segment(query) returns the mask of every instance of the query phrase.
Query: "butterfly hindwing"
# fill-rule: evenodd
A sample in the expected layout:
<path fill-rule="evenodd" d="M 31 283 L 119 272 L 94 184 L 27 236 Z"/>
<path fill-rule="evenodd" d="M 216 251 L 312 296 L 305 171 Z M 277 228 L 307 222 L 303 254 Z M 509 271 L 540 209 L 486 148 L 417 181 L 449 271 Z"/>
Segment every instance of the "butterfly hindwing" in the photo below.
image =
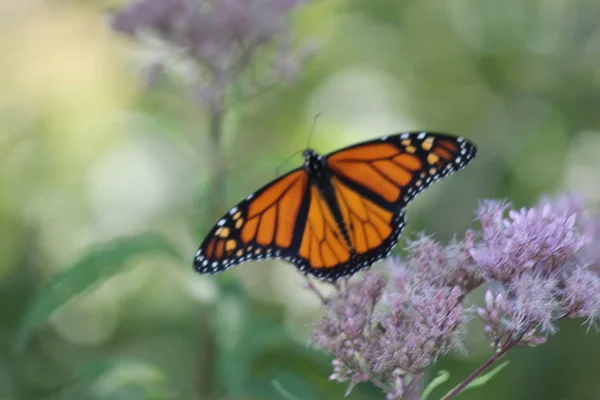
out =
<path fill-rule="evenodd" d="M 341 228 L 332 219 L 332 212 L 325 204 L 323 198 L 311 198 L 310 206 L 314 213 L 309 212 L 302 238 L 303 246 L 299 249 L 300 261 L 300 269 L 324 280 L 334 281 L 342 277 L 349 276 L 364 268 L 368 268 L 375 262 L 388 255 L 395 244 L 405 224 L 404 219 L 404 213 L 394 213 L 387 211 L 368 200 L 357 195 L 349 188 L 334 178 L 332 182 L 336 192 L 338 205 L 344 222 Z M 315 187 L 312 194 L 318 194 Z M 321 220 L 325 221 L 323 226 Z"/>
<path fill-rule="evenodd" d="M 327 270 L 346 263 L 351 259 L 352 252 L 336 219 L 333 212 L 316 186 L 312 185 L 309 190 L 310 199 L 306 218 L 298 250 L 298 254 L 302 260 L 306 262 L 306 265 L 301 265 L 301 270 L 306 268 L 315 275 L 320 276 Z"/>

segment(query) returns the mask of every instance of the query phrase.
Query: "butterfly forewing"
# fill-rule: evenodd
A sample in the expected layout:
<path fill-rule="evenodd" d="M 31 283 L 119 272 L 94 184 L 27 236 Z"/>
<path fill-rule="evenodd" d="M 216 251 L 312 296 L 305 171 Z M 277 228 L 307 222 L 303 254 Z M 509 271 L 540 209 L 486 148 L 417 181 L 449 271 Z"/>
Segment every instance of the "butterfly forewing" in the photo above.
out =
<path fill-rule="evenodd" d="M 240 264 L 249 260 L 257 260 L 278 257 L 287 257 L 291 260 L 290 246 L 297 235 L 296 228 L 303 204 L 306 204 L 308 175 L 303 169 L 297 169 L 272 182 L 251 195 L 227 212 L 213 227 L 196 254 L 194 265 L 197 271 L 201 273 L 215 273 L 220 272 L 234 265 Z"/>
<path fill-rule="evenodd" d="M 475 156 L 476 150 L 473 144 L 462 138 L 443 134 L 421 132 L 419 133 L 406 133 L 395 135 L 349 147 L 330 154 L 327 159 L 328 164 L 333 172 L 361 195 L 372 199 L 380 204 L 393 205 L 392 210 L 397 212 L 399 207 L 404 207 L 416 195 L 432 183 L 449 174 L 464 167 Z"/>

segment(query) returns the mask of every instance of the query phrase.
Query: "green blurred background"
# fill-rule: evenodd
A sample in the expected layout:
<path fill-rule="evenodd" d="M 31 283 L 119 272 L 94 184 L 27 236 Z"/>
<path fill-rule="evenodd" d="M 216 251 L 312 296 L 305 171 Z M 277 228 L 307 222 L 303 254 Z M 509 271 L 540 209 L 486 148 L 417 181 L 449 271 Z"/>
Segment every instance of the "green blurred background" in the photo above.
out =
<path fill-rule="evenodd" d="M 191 270 L 192 256 L 215 216 L 207 210 L 209 172 L 207 117 L 190 102 L 178 80 L 166 80 L 149 92 L 140 85 L 139 68 L 154 55 L 110 30 L 103 11 L 119 2 L 25 0 L 0 2 L 0 379 L 0 399 L 341 399 L 346 387 L 328 381 L 330 358 L 306 344 L 321 311 L 316 297 L 302 288 L 302 280 L 292 266 L 278 262 L 250 263 L 218 276 L 199 276 Z M 540 195 L 572 191 L 580 193 L 594 206 L 600 201 L 600 3 L 596 0 L 318 0 L 300 9 L 294 26 L 301 38 L 319 41 L 319 49 L 294 84 L 283 85 L 229 111 L 222 150 L 228 174 L 223 212 L 275 175 L 275 170 L 291 153 L 304 148 L 315 113 L 322 113 L 310 143 L 320 153 L 393 132 L 424 129 L 460 134 L 476 142 L 480 154 L 467 170 L 431 187 L 410 206 L 404 239 L 422 230 L 444 242 L 474 226 L 473 211 L 481 198 L 508 198 L 518 206 L 534 204 Z M 512 364 L 486 386 L 460 396 L 465 399 L 600 399 L 600 338 L 571 320 L 541 349 L 518 349 L 508 356 Z M 433 368 L 450 370 L 452 380 L 432 395 L 436 399 L 485 360 L 491 351 L 476 320 L 468 325 L 465 354 L 448 354 Z M 377 388 L 361 384 L 349 399 L 383 399 Z M 79 291 L 94 281 L 93 290 Z M 479 292 L 469 302 L 481 301 Z M 299 165 L 297 157 L 287 167 Z"/>

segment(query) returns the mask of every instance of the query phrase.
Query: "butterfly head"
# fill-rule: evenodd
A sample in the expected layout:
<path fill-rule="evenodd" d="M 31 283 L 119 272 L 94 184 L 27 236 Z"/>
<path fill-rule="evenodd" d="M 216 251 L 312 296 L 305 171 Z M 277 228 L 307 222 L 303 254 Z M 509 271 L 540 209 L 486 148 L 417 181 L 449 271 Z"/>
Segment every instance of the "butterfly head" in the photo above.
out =
<path fill-rule="evenodd" d="M 323 156 L 311 149 L 306 149 L 303 151 L 304 165 L 304 169 L 310 174 L 319 175 L 323 173 L 325 166 L 325 161 Z"/>

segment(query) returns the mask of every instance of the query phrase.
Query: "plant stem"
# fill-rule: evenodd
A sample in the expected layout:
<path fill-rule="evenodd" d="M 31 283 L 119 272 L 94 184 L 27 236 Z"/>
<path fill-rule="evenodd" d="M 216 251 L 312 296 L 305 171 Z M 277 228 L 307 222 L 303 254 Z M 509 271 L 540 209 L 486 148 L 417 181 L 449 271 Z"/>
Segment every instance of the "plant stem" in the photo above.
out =
<path fill-rule="evenodd" d="M 224 107 L 214 107 L 210 109 L 209 134 L 209 146 L 210 168 L 211 174 L 209 195 L 210 203 L 206 211 L 210 215 L 210 219 L 219 217 L 223 211 L 222 208 L 224 193 L 225 167 L 221 148 L 225 114 L 223 111 Z M 210 323 L 207 319 L 206 310 L 202 307 L 199 313 L 198 323 L 199 327 L 197 366 L 196 389 L 196 397 L 198 400 L 202 399 L 213 398 L 212 387 L 216 361 L 214 351 L 215 346 L 214 341 L 215 335 Z"/>
<path fill-rule="evenodd" d="M 479 367 L 468 377 L 464 380 L 458 385 L 449 393 L 444 397 L 440 400 L 448 400 L 454 398 L 464 390 L 468 385 L 492 366 L 496 362 L 506 354 L 510 350 L 519 343 L 522 338 L 524 334 L 521 334 L 515 338 L 507 340 L 502 347 L 502 348 L 495 352 L 493 356 L 491 357 Z"/>
<path fill-rule="evenodd" d="M 220 215 L 223 210 L 221 209 L 224 193 L 224 187 L 225 173 L 224 162 L 222 158 L 221 144 L 222 140 L 222 133 L 224 122 L 224 112 L 219 110 L 212 110 L 210 116 L 209 128 L 210 146 L 211 177 L 210 198 L 210 209 L 211 217 L 216 218 Z"/>
<path fill-rule="evenodd" d="M 392 388 L 388 385 L 381 381 L 379 378 L 375 377 L 371 379 L 371 383 L 372 383 L 386 393 L 392 391 Z"/>
<path fill-rule="evenodd" d="M 418 400 L 421 398 L 421 394 L 422 390 L 421 385 L 423 374 L 414 374 L 409 384 L 405 386 L 405 390 L 404 397 L 408 400 Z"/>
<path fill-rule="evenodd" d="M 327 305 L 327 299 L 316 287 L 309 277 L 305 275 L 303 275 L 303 277 L 306 281 L 306 286 L 305 284 L 306 289 L 312 291 L 320 300 L 323 305 Z"/>

